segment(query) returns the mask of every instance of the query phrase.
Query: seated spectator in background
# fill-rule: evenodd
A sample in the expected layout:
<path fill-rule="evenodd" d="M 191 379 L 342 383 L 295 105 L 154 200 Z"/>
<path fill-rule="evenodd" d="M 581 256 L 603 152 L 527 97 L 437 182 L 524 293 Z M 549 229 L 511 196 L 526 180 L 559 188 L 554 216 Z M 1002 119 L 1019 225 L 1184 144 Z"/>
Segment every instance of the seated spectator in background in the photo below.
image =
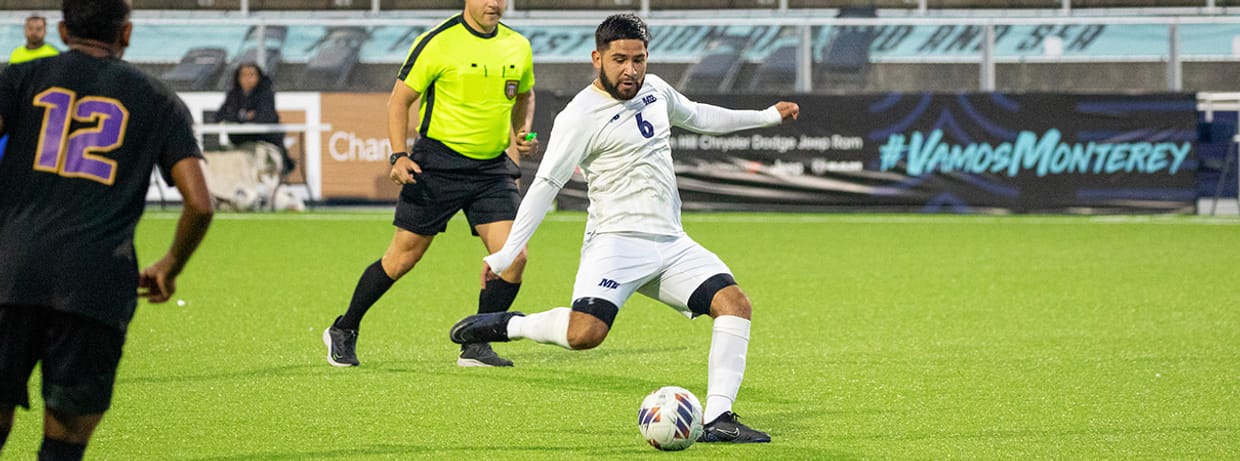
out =
<path fill-rule="evenodd" d="M 256 123 L 275 124 L 280 122 L 275 106 L 275 93 L 271 79 L 265 75 L 256 63 L 248 62 L 237 67 L 232 86 L 227 93 L 225 101 L 215 114 L 215 122 Z M 272 144 L 280 150 L 283 160 L 283 173 L 287 174 L 295 167 L 284 145 L 284 132 L 243 134 L 230 134 L 229 139 L 234 146 L 250 142 L 262 141 Z"/>
<path fill-rule="evenodd" d="M 59 50 L 44 42 L 46 31 L 46 19 L 36 14 L 26 18 L 24 31 L 26 39 L 26 45 L 16 47 L 11 53 L 9 59 L 9 64 L 14 64 L 31 61 L 36 59 L 58 55 Z"/>

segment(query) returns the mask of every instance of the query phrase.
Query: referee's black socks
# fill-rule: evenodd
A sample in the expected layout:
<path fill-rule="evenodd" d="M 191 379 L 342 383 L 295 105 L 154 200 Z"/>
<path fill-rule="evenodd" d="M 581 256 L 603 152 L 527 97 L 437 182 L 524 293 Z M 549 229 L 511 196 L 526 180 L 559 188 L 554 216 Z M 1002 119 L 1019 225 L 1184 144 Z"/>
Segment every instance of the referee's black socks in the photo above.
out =
<path fill-rule="evenodd" d="M 346 313 L 334 324 L 338 328 L 357 330 L 361 320 L 370 307 L 388 291 L 395 281 L 388 276 L 384 270 L 381 258 L 366 268 L 358 282 Z"/>
<path fill-rule="evenodd" d="M 479 295 L 478 314 L 508 311 L 513 303 L 519 291 L 521 283 L 510 283 L 500 278 L 488 280 L 484 289 L 481 290 Z"/>
<path fill-rule="evenodd" d="M 77 444 L 44 437 L 37 459 L 40 461 L 79 461 L 83 458 L 86 447 L 86 444 Z"/>

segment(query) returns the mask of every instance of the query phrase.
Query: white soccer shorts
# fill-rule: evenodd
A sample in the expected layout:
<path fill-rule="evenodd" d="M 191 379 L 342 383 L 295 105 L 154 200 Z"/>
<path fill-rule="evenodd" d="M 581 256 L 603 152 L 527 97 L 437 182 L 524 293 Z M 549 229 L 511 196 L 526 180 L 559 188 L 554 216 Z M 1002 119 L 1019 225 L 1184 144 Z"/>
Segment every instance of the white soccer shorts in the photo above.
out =
<path fill-rule="evenodd" d="M 621 234 L 596 234 L 585 238 L 573 292 L 573 300 L 590 297 L 606 299 L 620 308 L 635 291 L 661 301 L 688 317 L 693 317 L 687 305 L 690 297 L 699 286 L 712 276 L 723 273 L 731 275 L 731 271 L 719 257 L 684 234 L 677 236 L 637 236 Z"/>

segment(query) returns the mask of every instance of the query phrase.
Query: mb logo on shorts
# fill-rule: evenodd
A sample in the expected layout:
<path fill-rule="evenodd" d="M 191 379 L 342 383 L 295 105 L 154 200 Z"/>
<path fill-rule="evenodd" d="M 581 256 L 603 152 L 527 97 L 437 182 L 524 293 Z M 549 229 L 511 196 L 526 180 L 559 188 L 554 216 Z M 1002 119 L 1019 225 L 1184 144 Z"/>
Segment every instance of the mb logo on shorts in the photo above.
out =
<path fill-rule="evenodd" d="M 603 278 L 598 286 L 610 289 L 615 289 L 619 288 L 620 284 L 613 280 Z"/>

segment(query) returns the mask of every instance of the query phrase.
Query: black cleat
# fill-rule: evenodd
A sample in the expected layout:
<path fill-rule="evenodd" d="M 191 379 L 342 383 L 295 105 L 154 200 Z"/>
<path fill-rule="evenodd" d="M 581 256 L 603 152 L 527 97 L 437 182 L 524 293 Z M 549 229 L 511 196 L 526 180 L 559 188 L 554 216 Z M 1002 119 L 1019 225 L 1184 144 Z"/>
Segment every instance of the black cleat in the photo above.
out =
<path fill-rule="evenodd" d="M 509 341 L 507 330 L 508 321 L 514 316 L 525 316 L 520 312 L 497 312 L 472 315 L 463 319 L 454 325 L 450 331 L 450 338 L 452 342 L 459 344 L 497 342 L 505 342 Z"/>
<path fill-rule="evenodd" d="M 345 329 L 336 327 L 334 321 L 333 324 L 323 332 L 323 340 L 328 350 L 327 359 L 328 363 L 334 366 L 341 367 L 358 366 L 359 362 L 356 356 L 355 348 L 358 335 L 358 330 L 354 329 Z"/>
<path fill-rule="evenodd" d="M 753 429 L 739 422 L 736 414 L 729 411 L 724 413 L 708 424 L 704 425 L 702 433 L 697 442 L 759 443 L 768 443 L 772 440 L 768 434 Z"/>
<path fill-rule="evenodd" d="M 461 346 L 462 351 L 457 361 L 457 365 L 463 367 L 512 367 L 514 362 L 499 356 L 494 352 L 489 343 L 468 343 Z"/>

